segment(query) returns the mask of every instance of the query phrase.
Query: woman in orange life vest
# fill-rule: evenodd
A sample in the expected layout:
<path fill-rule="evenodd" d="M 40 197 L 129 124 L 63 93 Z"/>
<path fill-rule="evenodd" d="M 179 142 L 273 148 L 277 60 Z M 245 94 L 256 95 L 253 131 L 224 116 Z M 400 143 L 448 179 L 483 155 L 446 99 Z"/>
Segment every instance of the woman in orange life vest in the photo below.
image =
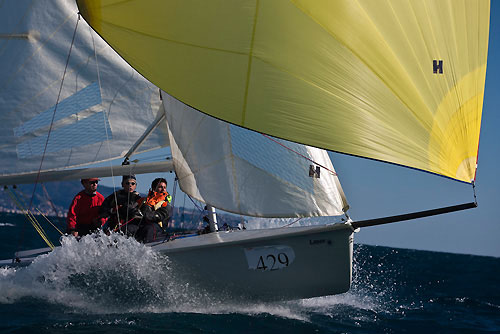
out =
<path fill-rule="evenodd" d="M 167 188 L 167 181 L 163 178 L 157 178 L 152 183 L 148 196 L 139 200 L 139 208 L 143 216 L 139 229 L 136 235 L 136 240 L 146 243 L 154 241 L 164 235 L 163 228 L 166 228 L 172 214 L 172 208 L 170 204 L 172 198 L 166 190 Z"/>

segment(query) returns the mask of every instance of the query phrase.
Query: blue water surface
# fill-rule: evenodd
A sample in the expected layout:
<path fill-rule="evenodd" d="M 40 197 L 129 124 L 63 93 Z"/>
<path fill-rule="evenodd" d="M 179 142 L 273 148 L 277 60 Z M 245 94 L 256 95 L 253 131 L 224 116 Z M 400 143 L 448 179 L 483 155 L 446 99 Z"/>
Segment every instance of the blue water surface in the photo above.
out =
<path fill-rule="evenodd" d="M 80 244 L 71 241 L 55 256 L 42 257 L 29 267 L 22 269 L 0 269 L 0 333 L 500 333 L 500 259 L 496 258 L 359 245 L 355 245 L 354 279 L 351 291 L 341 295 L 275 303 L 237 302 L 221 301 L 193 290 L 183 282 L 177 282 L 168 268 L 168 258 L 162 258 L 144 246 L 126 238 L 117 238 L 120 247 L 112 247 L 103 243 L 88 244 L 85 252 Z M 23 216 L 0 213 L 0 259 L 10 258 L 13 249 L 45 246 L 29 226 L 21 235 L 25 221 Z M 57 232 L 50 235 L 57 240 Z"/>

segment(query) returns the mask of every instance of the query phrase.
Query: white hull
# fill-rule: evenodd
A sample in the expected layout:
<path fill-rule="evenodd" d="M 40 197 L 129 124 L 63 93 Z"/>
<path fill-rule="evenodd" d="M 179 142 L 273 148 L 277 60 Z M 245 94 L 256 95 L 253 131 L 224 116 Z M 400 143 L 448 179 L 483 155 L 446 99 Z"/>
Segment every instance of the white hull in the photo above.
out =
<path fill-rule="evenodd" d="M 190 287 L 204 293 L 214 294 L 221 298 L 263 300 L 280 300 L 305 298 L 343 293 L 349 290 L 352 277 L 353 231 L 351 224 L 334 224 L 332 225 L 280 228 L 260 230 L 224 231 L 176 239 L 166 242 L 149 244 L 154 250 L 167 255 L 171 262 L 172 273 L 178 282 L 189 283 Z M 37 254 L 51 249 L 44 249 L 20 252 L 23 257 L 16 264 L 9 260 L 0 261 L 0 266 L 18 266 L 29 265 Z"/>
<path fill-rule="evenodd" d="M 279 228 L 275 229 L 219 232 L 188 238 L 180 239 L 151 246 L 156 250 L 167 255 L 172 262 L 173 272 L 181 279 L 205 291 L 233 299 L 279 300 L 305 298 L 343 293 L 350 289 L 352 274 L 353 230 L 349 224 L 337 224 L 324 226 Z"/>

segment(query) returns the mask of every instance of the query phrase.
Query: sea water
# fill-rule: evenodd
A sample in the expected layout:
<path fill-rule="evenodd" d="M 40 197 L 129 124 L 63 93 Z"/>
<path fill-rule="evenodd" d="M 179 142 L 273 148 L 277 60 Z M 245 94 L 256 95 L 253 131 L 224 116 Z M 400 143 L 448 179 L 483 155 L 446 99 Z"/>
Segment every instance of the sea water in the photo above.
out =
<path fill-rule="evenodd" d="M 61 238 L 63 246 L 48 255 L 40 256 L 28 268 L 0 268 L 0 333 L 264 333 L 500 333 L 500 262 L 499 258 L 355 245 L 352 289 L 348 292 L 340 295 L 273 303 L 220 301 L 215 297 L 194 289 L 184 282 L 178 281 L 169 266 L 168 257 L 162 256 L 143 245 L 119 235 L 101 236 L 87 236 L 78 242 L 73 238 Z M 11 258 L 13 249 L 43 247 L 38 236 L 26 227 L 23 215 L 0 214 L 0 259 Z"/>

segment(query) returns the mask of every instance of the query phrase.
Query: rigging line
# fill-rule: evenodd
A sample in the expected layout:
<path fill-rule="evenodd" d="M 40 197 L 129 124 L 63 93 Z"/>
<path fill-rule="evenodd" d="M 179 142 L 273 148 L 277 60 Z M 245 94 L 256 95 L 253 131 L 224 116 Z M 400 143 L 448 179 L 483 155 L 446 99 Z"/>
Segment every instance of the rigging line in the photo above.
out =
<path fill-rule="evenodd" d="M 51 249 L 54 249 L 55 247 L 49 239 L 46 233 L 40 225 L 32 220 L 31 222 L 33 226 L 35 229 L 46 243 Z M 31 219 L 34 219 L 34 217 L 31 213 Z"/>
<path fill-rule="evenodd" d="M 200 206 L 196 203 L 195 202 L 190 195 L 187 195 L 188 197 L 196 208 L 201 212 L 206 211 L 200 207 L 202 206 Z"/>
<path fill-rule="evenodd" d="M 4 186 L 4 190 L 8 192 L 7 193 L 13 202 L 15 206 L 21 209 L 26 216 L 27 216 L 27 211 L 26 213 L 22 204 L 21 205 L 21 200 L 16 198 L 15 194 L 6 186 Z"/>
<path fill-rule="evenodd" d="M 106 113 L 103 113 L 104 130 L 106 133 L 106 142 L 108 149 L 108 157 L 110 157 L 109 163 L 109 167 L 111 172 L 111 180 L 113 183 L 113 193 L 115 197 L 115 203 L 117 203 L 116 192 L 116 185 L 113 170 L 113 165 L 111 157 L 111 146 L 109 142 L 109 137 L 108 128 L 106 122 Z M 94 48 L 95 66 L 96 66 L 97 82 L 99 86 L 99 94 L 101 94 L 101 102 L 102 100 L 102 92 L 101 77 L 101 73 L 99 70 L 99 63 L 97 55 L 97 49 L 95 45 L 94 34 L 92 33 L 92 29 L 89 25 L 89 33 L 92 40 L 92 47 Z M 117 210 L 118 225 L 120 221 L 120 217 Z M 80 17 L 80 14 L 77 15 Z M 102 106 L 102 101 L 101 104 Z"/>
<path fill-rule="evenodd" d="M 53 248 L 53 246 L 45 232 L 39 223 L 34 215 L 30 211 L 26 209 L 26 205 L 22 199 L 22 197 L 18 198 L 14 192 L 5 187 L 4 189 L 8 190 L 8 193 L 15 205 L 21 209 L 26 218 L 32 225 L 49 247 Z M 24 230 L 25 225 L 23 223 L 23 232 Z M 19 249 L 19 245 L 18 243 L 18 247 Z"/>
<path fill-rule="evenodd" d="M 51 206 L 55 213 L 56 217 L 59 217 L 59 212 L 58 212 L 56 207 L 51 198 L 46 188 L 44 183 L 41 183 L 42 187 L 42 189 L 48 200 Z"/>
<path fill-rule="evenodd" d="M 45 216 L 37 207 L 37 210 L 42 217 L 46 219 L 48 223 L 58 231 L 62 236 L 63 233 Z M 43 183 L 41 184 L 49 200 L 49 201 L 57 215 L 57 211 L 52 201 L 48 195 L 48 193 Z M 36 223 L 38 225 L 39 225 L 45 235 L 47 235 L 46 234 L 41 226 L 41 225 L 33 214 L 33 213 L 28 211 L 28 214 L 30 214 L 32 218 Z M 18 199 L 18 202 L 19 203 L 15 204 L 24 210 L 25 203 L 20 199 L 22 198 Z M 12 191 L 13 195 L 16 193 Z"/>
<path fill-rule="evenodd" d="M 121 226 L 117 225 L 113 230 L 113 232 L 117 232 L 119 231 L 121 232 L 120 228 L 124 226 L 127 226 L 127 224 L 134 220 L 137 217 L 132 217 L 131 219 L 127 221 L 123 224 Z M 125 234 L 127 234 L 127 230 L 126 229 Z M 134 235 L 135 237 L 135 232 Z"/>
<path fill-rule="evenodd" d="M 122 226 L 126 226 L 125 229 L 125 233 L 127 233 L 128 229 L 127 225 L 129 221 L 128 219 L 129 217 L 129 210 L 130 198 L 131 192 L 129 191 L 127 192 L 127 196 L 125 220 L 123 220 L 128 222 L 124 224 L 121 224 L 121 221 L 119 211 L 119 207 L 117 199 L 117 191 L 115 191 L 114 194 L 115 201 L 115 205 L 117 217 L 117 226 L 115 227 L 115 231 L 117 227 L 119 230 Z M 128 175 L 132 175 L 132 167 L 133 166 L 129 165 L 129 171 Z M 122 188 L 123 186 L 123 177 L 122 179 Z M 130 179 L 127 179 L 127 182 L 130 182 Z M 137 185 L 137 180 L 136 183 Z"/>
<path fill-rule="evenodd" d="M 45 144 L 44 149 L 42 156 L 35 183 L 32 195 L 28 209 L 28 211 L 30 210 L 32 205 L 35 193 L 39 179 L 40 175 L 48 144 L 54 121 L 55 116 L 60 99 L 61 94 L 65 77 L 69 63 L 71 53 L 74 43 L 78 25 L 80 20 L 80 14 L 78 17 L 75 27 L 72 39 L 65 66 L 57 99 L 52 117 Z"/>
<path fill-rule="evenodd" d="M 54 246 L 50 240 L 47 234 L 40 223 L 39 223 L 34 214 L 30 211 L 25 209 L 26 204 L 25 206 L 24 201 L 23 203 L 21 199 L 19 199 L 16 205 L 24 211 L 26 217 L 31 223 L 35 229 L 40 235 L 45 242 L 46 242 L 49 247 L 53 247 Z M 11 193 L 15 196 L 14 192 Z"/>
<path fill-rule="evenodd" d="M 78 16 L 73 34 L 72 39 L 65 66 L 58 95 L 52 116 L 50 126 L 48 131 L 43 153 L 41 159 L 40 164 L 34 186 L 31 199 L 28 208 L 28 212 L 29 212 L 33 203 L 34 198 L 41 171 L 47 148 L 55 117 L 55 116 L 60 99 L 61 94 L 65 77 L 69 63 L 69 61 L 77 30 L 80 19 L 80 14 Z M 25 223 L 23 225 L 17 247 L 19 248 L 24 239 L 24 235 Z"/>
<path fill-rule="evenodd" d="M 106 135 L 106 140 L 108 151 L 108 155 L 110 159 L 109 163 L 113 188 L 114 201 L 116 206 L 118 205 L 117 201 L 116 186 L 114 175 L 113 166 L 111 156 L 112 156 L 111 151 L 109 140 L 109 136 L 108 129 L 106 122 L 106 113 L 103 113 L 103 117 L 104 127 Z M 102 89 L 98 59 L 95 42 L 91 27 L 89 26 L 89 33 L 91 37 L 93 46 L 95 59 L 96 63 L 96 71 L 98 80 L 99 90 L 102 97 Z M 116 210 L 117 218 L 118 222 L 118 226 L 120 226 L 120 218 L 118 210 Z M 80 14 L 79 15 L 80 18 Z"/>
<path fill-rule="evenodd" d="M 205 210 L 200 207 L 202 206 L 200 206 L 196 203 L 195 202 L 190 195 L 187 195 L 188 197 L 191 201 L 195 207 L 196 208 L 198 209 L 199 213 L 198 218 L 194 221 L 200 221 L 203 214 Z M 192 218 L 194 218 L 194 212 L 192 215 Z"/>
<path fill-rule="evenodd" d="M 337 173 L 328 168 L 327 168 L 320 164 L 307 157 L 300 153 L 290 148 L 276 140 L 265 134 L 261 133 L 261 135 L 262 135 L 268 139 L 280 145 L 286 149 L 292 152 L 317 165 L 328 171 L 334 175 L 337 176 Z"/>
<path fill-rule="evenodd" d="M 193 218 L 192 222 L 197 222 L 199 227 L 199 223 L 201 222 L 209 224 L 209 221 L 204 222 L 206 221 L 203 218 L 202 220 L 203 212 L 200 212 L 198 216 L 195 220 Z M 194 214 L 190 217 L 194 218 Z M 204 218 L 206 217 L 205 215 Z"/>
<path fill-rule="evenodd" d="M 246 79 L 242 112 L 241 123 L 243 127 L 245 125 L 248 100 L 250 82 L 252 71 L 252 67 L 254 50 L 254 46 L 256 43 L 255 39 L 257 28 L 257 21 L 259 17 L 259 11 L 260 1 L 258 0 L 255 3 L 255 11 L 253 19 L 252 29 L 252 33 L 249 47 L 247 68 Z"/>
<path fill-rule="evenodd" d="M 46 219 L 49 224 L 53 227 L 62 235 L 65 234 L 61 232 L 47 217 L 37 208 L 37 210 L 42 217 Z"/>
<path fill-rule="evenodd" d="M 128 227 L 127 225 L 133 218 L 129 220 L 129 208 L 131 192 L 129 191 L 128 191 L 127 195 L 127 199 L 126 216 L 125 221 L 127 221 L 127 222 L 125 228 L 125 233 L 128 233 Z M 132 165 L 128 165 L 129 167 L 129 171 L 128 176 L 132 175 Z M 131 178 L 127 179 L 127 182 L 131 182 L 130 179 Z M 137 180 L 135 180 L 136 185 L 137 187 Z M 120 226 L 120 221 L 121 223 L 120 219 L 119 222 L 118 226 Z M 118 210 L 117 211 L 118 213 Z"/>
<path fill-rule="evenodd" d="M 54 248 L 54 246 L 50 241 L 47 235 L 32 213 L 26 210 L 22 204 L 21 204 L 20 200 L 16 198 L 15 194 L 6 187 L 3 189 L 6 189 L 8 194 L 15 205 L 21 209 L 26 218 L 32 225 L 49 247 Z"/>
<path fill-rule="evenodd" d="M 477 207 L 477 199 L 476 194 L 475 181 L 473 181 L 471 182 L 473 191 L 474 202 L 476 205 Z"/>
<path fill-rule="evenodd" d="M 288 227 L 294 224 L 304 218 L 302 217 L 299 218 L 292 222 L 281 227 L 282 228 Z"/>

